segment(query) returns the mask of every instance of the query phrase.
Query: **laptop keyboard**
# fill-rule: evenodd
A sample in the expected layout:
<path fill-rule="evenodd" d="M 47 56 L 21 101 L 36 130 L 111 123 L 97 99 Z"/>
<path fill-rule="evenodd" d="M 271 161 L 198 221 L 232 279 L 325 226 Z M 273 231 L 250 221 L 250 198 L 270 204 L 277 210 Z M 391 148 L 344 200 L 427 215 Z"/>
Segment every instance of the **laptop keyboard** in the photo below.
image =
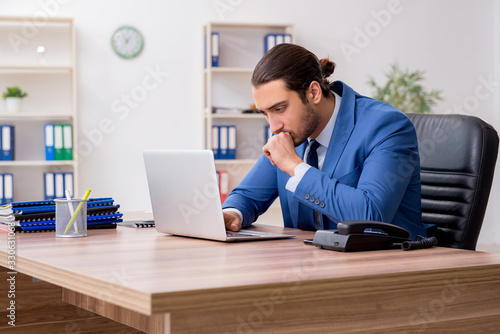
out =
<path fill-rule="evenodd" d="M 257 234 L 253 234 L 242 232 L 240 232 L 226 231 L 226 236 L 229 237 L 258 237 L 261 236 Z"/>

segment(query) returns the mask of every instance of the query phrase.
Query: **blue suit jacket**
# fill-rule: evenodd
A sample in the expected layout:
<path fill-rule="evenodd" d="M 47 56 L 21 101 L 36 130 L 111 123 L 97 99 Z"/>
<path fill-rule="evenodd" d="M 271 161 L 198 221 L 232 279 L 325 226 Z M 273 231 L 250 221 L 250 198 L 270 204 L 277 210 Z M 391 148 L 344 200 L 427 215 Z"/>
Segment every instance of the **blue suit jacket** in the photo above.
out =
<path fill-rule="evenodd" d="M 342 97 L 340 109 L 322 169 L 309 168 L 293 193 L 284 188 L 290 176 L 271 164 L 268 159 L 262 156 L 240 184 L 233 190 L 224 203 L 223 208 L 237 208 L 243 215 L 243 227 L 248 226 L 256 220 L 260 214 L 264 213 L 279 195 L 285 227 L 289 227 L 315 230 L 313 209 L 323 214 L 323 225 L 325 229 L 335 229 L 338 221 L 355 220 L 371 220 L 387 222 L 403 227 L 413 235 L 427 235 L 421 220 L 421 198 L 420 165 L 416 134 L 413 125 L 404 113 L 387 104 L 358 94 L 343 82 L 337 81 L 330 88 Z M 298 155 L 303 158 L 307 142 L 296 148 Z M 301 209 L 311 210 L 304 220 L 304 214 L 299 215 L 299 203 L 306 204 Z"/>

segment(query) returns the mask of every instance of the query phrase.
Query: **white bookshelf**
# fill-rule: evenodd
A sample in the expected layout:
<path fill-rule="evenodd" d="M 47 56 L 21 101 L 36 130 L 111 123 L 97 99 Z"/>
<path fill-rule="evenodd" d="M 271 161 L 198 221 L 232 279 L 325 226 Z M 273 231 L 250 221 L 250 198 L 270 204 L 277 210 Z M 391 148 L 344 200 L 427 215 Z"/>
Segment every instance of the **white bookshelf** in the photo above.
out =
<path fill-rule="evenodd" d="M 44 172 L 73 172 L 74 192 L 78 196 L 78 135 L 76 90 L 75 39 L 73 20 L 69 18 L 49 18 L 39 21 L 26 17 L 0 17 L 0 91 L 5 91 L 6 87 L 18 86 L 29 95 L 22 100 L 22 111 L 18 113 L 7 113 L 5 101 L 0 100 L 0 124 L 7 124 L 15 126 L 15 161 L 0 161 L 0 173 L 12 173 L 14 177 L 14 201 L 39 200 L 44 199 Z M 45 161 L 44 125 L 48 123 L 71 124 L 73 129 L 73 161 Z M 43 57 L 37 51 L 38 46 L 44 46 L 46 50 Z"/>
<path fill-rule="evenodd" d="M 211 43 L 206 43 L 206 50 L 204 62 L 206 66 L 203 71 L 204 79 L 203 98 L 204 104 L 203 111 L 205 148 L 212 149 L 212 139 L 211 130 L 213 125 L 236 125 L 237 131 L 236 160 L 216 160 L 216 169 L 221 170 L 227 170 L 230 178 L 230 189 L 234 188 L 248 172 L 261 154 L 265 139 L 265 127 L 267 123 L 264 116 L 260 114 L 212 114 L 212 107 L 248 109 L 254 104 L 250 80 L 255 66 L 264 54 L 264 40 L 266 35 L 270 33 L 289 34 L 293 37 L 291 42 L 295 43 L 294 25 L 290 24 L 246 24 L 219 22 L 210 22 L 204 26 L 203 34 L 207 41 L 210 41 L 212 32 L 218 32 L 220 37 L 219 67 L 211 67 Z"/>

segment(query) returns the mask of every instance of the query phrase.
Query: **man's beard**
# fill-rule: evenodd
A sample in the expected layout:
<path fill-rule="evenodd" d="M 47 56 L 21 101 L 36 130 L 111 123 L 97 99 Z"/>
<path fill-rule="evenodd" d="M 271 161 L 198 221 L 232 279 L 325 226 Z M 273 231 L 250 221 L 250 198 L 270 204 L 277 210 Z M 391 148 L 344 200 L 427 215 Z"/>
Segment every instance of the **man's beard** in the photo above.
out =
<path fill-rule="evenodd" d="M 319 115 L 315 112 L 309 104 L 304 104 L 305 110 L 301 121 L 302 127 L 297 131 L 299 132 L 295 132 L 288 130 L 283 130 L 283 132 L 288 132 L 291 134 L 295 147 L 299 146 L 306 141 L 315 130 L 318 126 L 320 119 Z"/>

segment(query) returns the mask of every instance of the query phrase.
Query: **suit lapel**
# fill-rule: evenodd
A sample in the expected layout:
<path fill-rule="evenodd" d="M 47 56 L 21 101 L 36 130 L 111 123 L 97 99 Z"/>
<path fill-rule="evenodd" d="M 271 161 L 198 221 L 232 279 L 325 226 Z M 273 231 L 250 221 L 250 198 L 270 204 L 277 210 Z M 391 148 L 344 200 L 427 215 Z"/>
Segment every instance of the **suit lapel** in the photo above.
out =
<path fill-rule="evenodd" d="M 341 104 L 332 136 L 330 140 L 328 149 L 323 166 L 323 171 L 328 174 L 331 178 L 340 160 L 342 154 L 351 135 L 355 125 L 355 93 L 351 88 L 340 81 L 336 81 L 330 88 L 342 97 Z"/>

